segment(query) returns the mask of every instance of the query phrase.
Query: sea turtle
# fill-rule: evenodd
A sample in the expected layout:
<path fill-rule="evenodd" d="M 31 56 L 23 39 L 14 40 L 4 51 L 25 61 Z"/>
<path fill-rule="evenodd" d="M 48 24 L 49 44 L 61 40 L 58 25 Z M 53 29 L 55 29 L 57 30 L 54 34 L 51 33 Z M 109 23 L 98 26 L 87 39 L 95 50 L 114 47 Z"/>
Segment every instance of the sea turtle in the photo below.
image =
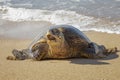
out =
<path fill-rule="evenodd" d="M 81 57 L 86 58 L 101 58 L 105 57 L 110 54 L 113 53 L 117 52 L 117 48 L 116 47 L 112 49 L 106 49 L 105 46 L 96 44 L 96 43 L 90 41 L 86 35 L 76 28 L 72 26 L 68 25 L 57 25 L 47 31 L 44 36 L 40 38 L 37 42 L 33 44 L 31 48 L 21 50 L 21 51 L 14 49 L 12 52 L 14 56 L 15 57 L 9 56 L 8 55 L 7 59 L 12 60 L 24 60 L 30 58 L 34 59 L 35 60 L 41 60 L 51 58 L 57 59 L 72 58 L 77 58 Z"/>

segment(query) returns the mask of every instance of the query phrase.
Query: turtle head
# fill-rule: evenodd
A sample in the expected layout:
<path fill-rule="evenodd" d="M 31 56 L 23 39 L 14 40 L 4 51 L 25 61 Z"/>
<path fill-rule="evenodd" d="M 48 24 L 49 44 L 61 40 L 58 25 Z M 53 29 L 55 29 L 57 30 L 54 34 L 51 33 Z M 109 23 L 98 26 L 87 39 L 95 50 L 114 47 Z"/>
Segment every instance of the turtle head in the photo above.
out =
<path fill-rule="evenodd" d="M 54 29 L 49 29 L 51 30 L 47 31 L 46 35 L 47 41 L 51 42 L 55 42 L 56 43 L 61 41 L 64 42 L 65 41 L 64 36 L 64 35 L 61 30 L 63 28 L 52 28 Z"/>
<path fill-rule="evenodd" d="M 46 35 L 47 41 L 48 46 L 49 44 L 49 49 L 50 53 L 54 54 L 61 53 L 66 53 L 67 51 L 68 45 L 66 40 L 65 39 L 63 31 L 60 31 L 64 28 L 52 28 L 54 29 L 50 29 L 47 33 Z"/>

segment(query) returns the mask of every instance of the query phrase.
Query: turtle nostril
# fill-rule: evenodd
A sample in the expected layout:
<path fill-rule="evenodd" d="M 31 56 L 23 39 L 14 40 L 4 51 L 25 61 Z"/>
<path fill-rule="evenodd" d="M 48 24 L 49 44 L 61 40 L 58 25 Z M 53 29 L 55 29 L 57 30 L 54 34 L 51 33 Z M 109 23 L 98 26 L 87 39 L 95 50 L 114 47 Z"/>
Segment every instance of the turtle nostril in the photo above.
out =
<path fill-rule="evenodd" d="M 48 34 L 47 37 L 49 40 L 55 40 L 55 37 L 51 36 L 53 35 Z"/>

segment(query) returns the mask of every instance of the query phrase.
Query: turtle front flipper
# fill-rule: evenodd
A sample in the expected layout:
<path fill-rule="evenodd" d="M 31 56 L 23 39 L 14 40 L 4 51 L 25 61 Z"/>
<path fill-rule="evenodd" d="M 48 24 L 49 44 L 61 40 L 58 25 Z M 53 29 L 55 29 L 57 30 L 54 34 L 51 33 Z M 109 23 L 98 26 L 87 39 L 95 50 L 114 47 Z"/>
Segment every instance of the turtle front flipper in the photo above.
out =
<path fill-rule="evenodd" d="M 12 56 L 9 56 L 5 59 L 10 60 L 16 60 L 16 57 Z"/>
<path fill-rule="evenodd" d="M 15 56 L 9 56 L 5 59 L 10 60 L 25 60 L 26 58 L 25 54 L 22 53 L 22 51 L 17 51 L 19 50 L 15 49 L 12 51 L 12 54 Z"/>
<path fill-rule="evenodd" d="M 16 49 L 15 48 L 12 52 L 12 53 L 15 57 L 16 59 L 14 60 L 24 60 L 28 58 L 26 53 L 25 53 L 22 51 L 20 51 Z"/>
<path fill-rule="evenodd" d="M 32 59 L 35 60 L 39 61 L 45 58 L 46 53 L 45 52 L 41 52 L 38 50 L 36 50 L 33 55 L 34 58 Z"/>

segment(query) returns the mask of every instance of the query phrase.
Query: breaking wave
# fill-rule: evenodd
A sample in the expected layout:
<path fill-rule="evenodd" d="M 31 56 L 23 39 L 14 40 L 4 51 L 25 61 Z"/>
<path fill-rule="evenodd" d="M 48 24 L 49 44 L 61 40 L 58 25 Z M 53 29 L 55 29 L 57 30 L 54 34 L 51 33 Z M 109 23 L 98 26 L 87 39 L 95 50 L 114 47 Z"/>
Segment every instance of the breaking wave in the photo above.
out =
<path fill-rule="evenodd" d="M 80 14 L 76 13 L 75 11 L 65 10 L 53 10 L 55 11 L 48 10 L 32 9 L 20 8 L 16 8 L 1 6 L 0 9 L 0 19 L 4 20 L 15 21 L 13 22 L 29 21 L 43 21 L 50 22 L 50 23 L 55 25 L 66 24 L 72 25 L 83 31 L 91 31 L 89 30 L 97 31 L 101 32 L 114 33 L 120 34 L 120 21 L 115 22 L 111 22 L 111 21 L 99 18 L 95 18 L 91 16 L 87 16 Z"/>

